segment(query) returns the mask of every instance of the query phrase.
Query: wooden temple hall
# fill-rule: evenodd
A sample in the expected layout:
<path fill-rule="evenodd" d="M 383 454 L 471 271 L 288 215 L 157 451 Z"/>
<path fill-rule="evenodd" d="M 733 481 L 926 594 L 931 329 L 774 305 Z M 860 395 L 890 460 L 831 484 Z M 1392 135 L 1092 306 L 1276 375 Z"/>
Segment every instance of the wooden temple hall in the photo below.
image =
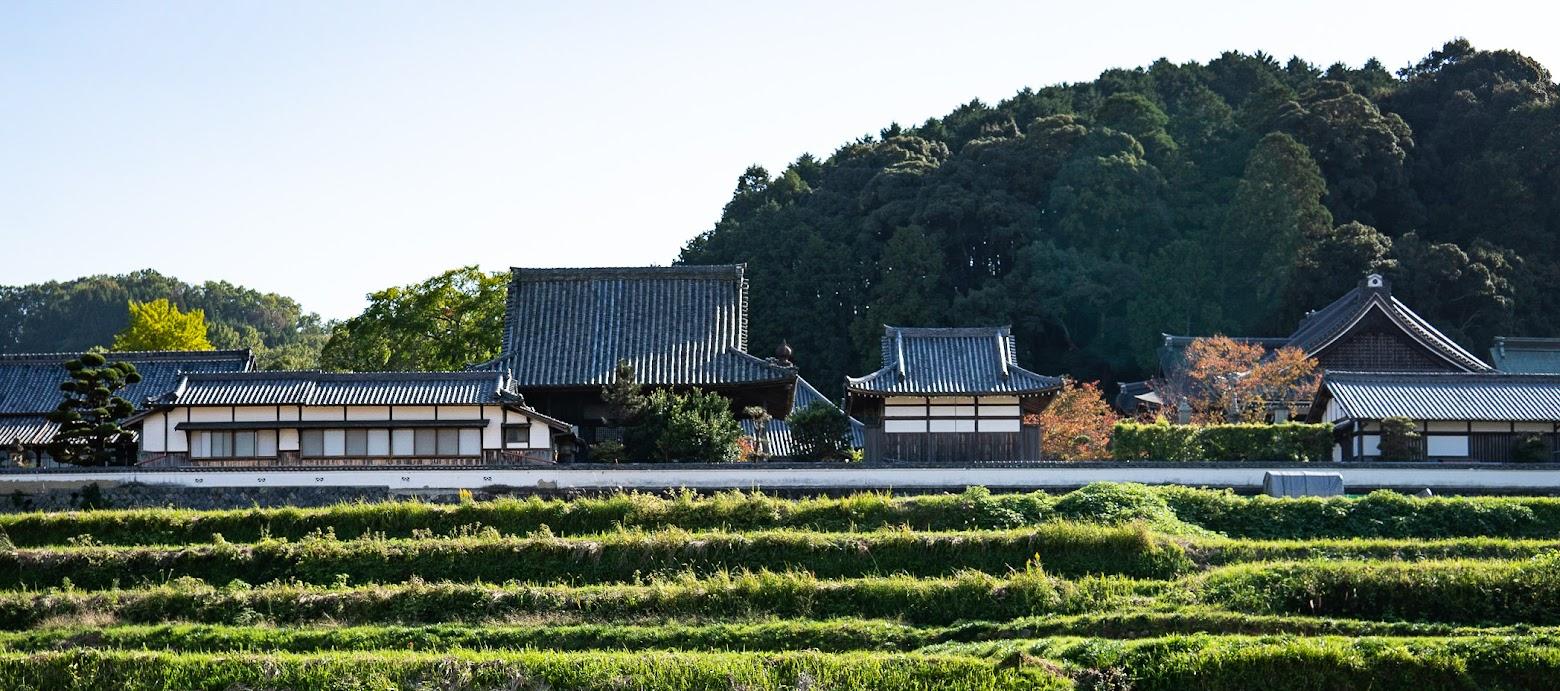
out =
<path fill-rule="evenodd" d="M 1037 374 L 1019 366 L 1010 327 L 918 328 L 886 326 L 881 342 L 882 368 L 865 376 L 846 378 L 847 411 L 865 424 L 864 455 L 868 461 L 960 461 L 1039 460 L 1041 456 L 1041 431 L 1031 416 L 1041 411 L 1064 382 L 1059 378 Z"/>

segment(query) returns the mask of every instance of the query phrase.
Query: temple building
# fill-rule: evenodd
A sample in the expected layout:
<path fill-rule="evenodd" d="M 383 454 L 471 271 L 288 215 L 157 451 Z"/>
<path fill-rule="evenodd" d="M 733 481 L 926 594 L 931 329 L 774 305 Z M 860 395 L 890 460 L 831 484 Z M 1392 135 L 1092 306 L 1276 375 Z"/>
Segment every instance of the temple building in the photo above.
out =
<path fill-rule="evenodd" d="M 696 387 L 718 393 L 732 399 L 734 416 L 748 406 L 763 406 L 774 418 L 783 418 L 793 407 L 798 370 L 784 357 L 763 358 L 748 354 L 748 289 L 744 265 L 605 268 L 512 268 L 499 358 L 475 367 L 508 372 L 516 391 L 535 409 L 578 426 L 584 443 L 596 443 L 599 431 L 612 423 L 600 393 L 613 379 L 620 360 L 632 364 L 637 382 L 650 389 L 665 387 L 681 390 Z"/>
<path fill-rule="evenodd" d="M 1019 366 L 1010 327 L 914 328 L 886 326 L 881 341 L 882 368 L 862 377 L 846 378 L 847 412 L 865 424 L 865 459 L 871 461 L 955 461 L 1040 460 L 1040 429 L 1031 416 L 1041 411 L 1063 384 L 1061 378 L 1037 374 Z"/>
<path fill-rule="evenodd" d="M 489 372 L 374 372 L 368 373 L 264 372 L 186 374 L 128 422 L 139 428 L 140 462 L 145 465 L 215 467 L 342 466 L 486 466 L 555 461 L 559 441 L 573 437 L 571 426 L 527 407 L 505 373 Z"/>
<path fill-rule="evenodd" d="M 81 357 L 84 353 L 35 353 L 31 354 L 0 354 L 0 446 L 18 462 L 47 465 L 52 464 L 43 447 L 51 441 L 59 426 L 44 417 L 56 409 L 63 399 L 59 386 L 67 377 L 64 362 Z M 253 359 L 249 350 L 212 350 L 208 351 L 135 351 L 102 353 L 110 362 L 127 362 L 135 366 L 142 381 L 127 386 L 117 394 L 139 408 L 143 408 L 147 398 L 168 391 L 185 373 L 224 372 L 243 372 L 252 369 Z"/>
<path fill-rule="evenodd" d="M 1356 287 L 1323 308 L 1308 313 L 1287 337 L 1234 337 L 1235 341 L 1255 344 L 1270 352 L 1286 347 L 1297 348 L 1316 361 L 1323 371 L 1392 372 L 1489 372 L 1495 369 L 1449 338 L 1391 294 L 1390 280 L 1379 274 L 1369 274 Z M 1162 378 L 1172 382 L 1183 373 L 1186 347 L 1201 337 L 1164 334 L 1159 357 Z M 1161 402 L 1152 390 L 1152 382 L 1123 382 L 1115 406 L 1127 413 L 1156 408 Z"/>
<path fill-rule="evenodd" d="M 1560 430 L 1560 375 L 1477 372 L 1357 372 L 1329 371 L 1323 378 L 1310 412 L 1311 421 L 1334 423 L 1335 460 L 1376 460 L 1382 458 L 1382 421 L 1390 417 L 1410 420 L 1419 438 L 1409 460 L 1516 461 L 1554 461 Z"/>

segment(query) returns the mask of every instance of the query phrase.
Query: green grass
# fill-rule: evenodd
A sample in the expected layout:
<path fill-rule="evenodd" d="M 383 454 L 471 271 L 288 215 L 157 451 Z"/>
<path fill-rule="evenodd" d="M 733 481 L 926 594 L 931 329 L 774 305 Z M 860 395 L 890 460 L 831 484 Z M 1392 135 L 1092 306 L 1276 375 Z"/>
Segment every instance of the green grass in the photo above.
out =
<path fill-rule="evenodd" d="M 1560 672 L 1560 501 L 1522 498 L 1410 498 L 1382 492 L 1352 499 L 1278 500 L 1202 490 L 1101 484 L 1063 495 L 967 493 L 918 497 L 879 495 L 793 500 L 736 492 L 712 496 L 627 494 L 586 500 L 512 500 L 454 505 L 387 503 L 304 509 L 98 511 L 0 516 L 0 688 L 225 689 L 855 689 L 1335 689 L 1552 688 Z"/>

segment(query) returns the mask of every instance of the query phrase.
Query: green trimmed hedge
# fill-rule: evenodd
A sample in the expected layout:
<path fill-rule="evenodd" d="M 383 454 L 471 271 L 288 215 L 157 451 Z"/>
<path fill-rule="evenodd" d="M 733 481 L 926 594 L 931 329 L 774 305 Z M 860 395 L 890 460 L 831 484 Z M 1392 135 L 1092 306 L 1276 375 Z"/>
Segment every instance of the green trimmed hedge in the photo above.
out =
<path fill-rule="evenodd" d="M 1376 491 L 1362 498 L 1309 498 L 1279 499 L 1263 496 L 1243 497 L 1226 490 L 1211 490 L 1168 486 L 1152 488 L 1162 497 L 1180 520 L 1237 538 L 1391 537 L 1428 539 L 1454 537 L 1560 538 L 1560 497 L 1444 497 L 1418 498 L 1388 491 Z"/>
<path fill-rule="evenodd" d="M 1476 624 L 1560 625 L 1560 554 L 1550 553 L 1529 560 L 1514 562 L 1484 561 L 1377 562 L 1322 561 L 1241 565 L 1213 571 L 1192 587 L 1203 602 L 1242 612 L 1299 614 L 1385 620 L 1398 620 Z"/>
<path fill-rule="evenodd" d="M 659 691 L 842 689 L 892 689 L 993 691 L 1072 688 L 1070 681 L 1047 669 L 1006 667 L 984 660 L 965 657 L 871 653 L 833 654 L 803 652 L 771 654 L 665 652 L 598 653 L 516 652 L 459 652 L 436 654 L 388 651 L 302 655 L 275 653 L 265 655 L 78 650 L 58 653 L 0 653 L 0 688 L 75 691 L 165 689 L 226 691 L 233 689 L 553 689 L 588 690 L 655 689 Z"/>
<path fill-rule="evenodd" d="M 49 620 L 106 618 L 125 623 L 189 622 L 226 624 L 330 622 L 345 625 L 505 621 L 518 616 L 546 617 L 566 621 L 632 620 L 643 617 L 749 618 L 762 616 L 821 619 L 843 617 L 894 618 L 917 624 L 944 624 L 966 620 L 998 620 L 1065 611 L 1089 611 L 1163 586 L 1111 576 L 1064 582 L 1031 570 L 1003 578 L 969 571 L 952 578 L 880 577 L 824 581 L 805 574 L 745 573 L 652 582 L 644 585 L 543 586 L 411 583 L 351 588 L 290 585 L 214 587 L 188 579 L 146 589 L 95 591 L 60 590 L 0 592 L 0 628 L 21 629 Z"/>
<path fill-rule="evenodd" d="M 626 582 L 658 574 L 692 572 L 700 575 L 733 570 L 806 571 L 825 579 L 891 574 L 946 576 L 965 569 L 1000 574 L 1022 569 L 1033 559 L 1057 575 L 1115 574 L 1146 578 L 1172 578 L 1194 568 L 1180 543 L 1138 527 L 1049 522 L 1028 530 L 949 533 L 890 531 L 867 533 L 818 533 L 782 530 L 753 533 L 625 532 L 585 538 L 487 536 L 413 540 L 359 540 L 309 539 L 299 542 L 264 541 L 254 545 L 215 544 L 185 547 L 51 547 L 0 551 L 0 587 L 52 587 L 68 581 L 77 587 L 99 589 L 190 577 L 214 584 L 237 579 L 257 584 L 288 579 L 314 584 L 351 583 L 393 583 L 415 578 L 433 581 L 475 582 L 592 583 Z"/>
<path fill-rule="evenodd" d="M 1111 445 L 1113 459 L 1125 461 L 1148 460 L 1183 462 L 1208 461 L 1298 462 L 1322 462 L 1331 459 L 1333 441 L 1331 425 L 1288 422 L 1275 424 L 1222 424 L 1201 426 L 1172 425 L 1162 420 L 1154 423 L 1122 421 L 1115 425 Z"/>

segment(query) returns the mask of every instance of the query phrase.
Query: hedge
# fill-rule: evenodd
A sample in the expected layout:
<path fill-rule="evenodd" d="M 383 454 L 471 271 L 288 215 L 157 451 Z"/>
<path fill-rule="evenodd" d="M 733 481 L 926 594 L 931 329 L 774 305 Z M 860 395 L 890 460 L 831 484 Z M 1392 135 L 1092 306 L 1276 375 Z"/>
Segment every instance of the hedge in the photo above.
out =
<path fill-rule="evenodd" d="M 27 652 L 85 648 L 195 652 L 247 652 L 270 651 L 302 653 L 338 650 L 411 650 L 429 652 L 463 649 L 546 649 L 562 651 L 667 649 L 749 651 L 819 650 L 831 653 L 858 650 L 909 651 L 933 644 L 1046 637 L 1146 638 L 1182 633 L 1389 636 L 1512 636 L 1520 632 L 1515 628 L 1471 628 L 1436 623 L 1388 622 L 1278 615 L 1255 615 L 1193 607 L 1170 611 L 1134 610 L 1022 618 L 1006 622 L 978 622 L 949 626 L 915 626 L 891 620 L 849 619 L 690 623 L 679 622 L 540 625 L 489 625 L 439 624 L 420 626 L 371 625 L 340 627 L 293 627 L 172 624 L 95 627 L 52 627 L 0 633 L 0 650 Z M 1520 633 L 1533 633 L 1529 626 Z"/>
<path fill-rule="evenodd" d="M 1213 571 L 1192 586 L 1201 602 L 1239 611 L 1257 613 L 1285 613 L 1370 619 L 1482 624 L 1560 625 L 1560 555 L 1552 553 L 1524 561 L 1512 562 L 1449 561 L 1393 562 L 1323 561 L 1242 565 Z"/>
<path fill-rule="evenodd" d="M 1278 499 L 1264 496 L 1241 497 L 1227 490 L 1209 490 L 1172 486 L 1153 488 L 1180 520 L 1234 537 L 1245 538 L 1392 537 L 1429 539 L 1446 537 L 1475 536 L 1523 538 L 1560 538 L 1560 499 L 1549 497 L 1446 497 L 1416 498 L 1388 491 L 1376 491 L 1362 498 L 1310 498 Z"/>
<path fill-rule="evenodd" d="M 1221 424 L 1201 426 L 1174 425 L 1161 420 L 1154 423 L 1122 421 L 1115 425 L 1111 444 L 1113 459 L 1125 461 L 1148 460 L 1185 462 L 1200 461 L 1307 462 L 1330 461 L 1333 444 L 1331 425 L 1287 422 L 1275 424 Z"/>
<path fill-rule="evenodd" d="M 824 579 L 889 574 L 942 577 L 965 569 L 1003 575 L 1035 561 L 1056 575 L 1116 574 L 1148 578 L 1169 578 L 1191 571 L 1193 565 L 1179 543 L 1140 528 L 1049 522 L 1029 530 L 940 533 L 897 531 L 866 533 L 818 533 L 782 530 L 753 533 L 624 532 L 587 538 L 489 536 L 411 540 L 358 540 L 310 539 L 299 542 L 266 541 L 253 545 L 216 544 L 186 547 L 51 547 L 0 551 L 0 587 L 51 587 L 66 582 L 89 589 L 129 586 L 187 576 L 218 584 L 237 579 L 257 584 L 289 578 L 312 584 L 400 582 L 415 577 L 433 581 L 609 583 L 630 581 L 658 574 L 690 572 L 708 574 L 724 570 L 806 571 Z"/>
<path fill-rule="evenodd" d="M 1046 613 L 1095 610 L 1150 593 L 1163 586 L 1116 577 L 1061 581 L 1032 570 L 1002 578 L 970 571 L 951 578 L 879 577 L 822 581 L 806 574 L 745 573 L 652 582 L 644 585 L 544 586 L 409 583 L 355 588 L 290 585 L 214 587 L 188 579 L 145 589 L 96 591 L 59 590 L 0 593 L 0 628 L 20 629 L 45 621 L 106 619 L 127 623 L 191 622 L 225 624 L 332 622 L 345 625 L 507 621 L 515 617 L 541 617 L 557 622 L 632 620 L 645 617 L 746 618 L 763 616 L 818 619 L 842 617 L 893 618 L 916 624 L 945 624 L 967 620 L 1005 620 Z"/>
<path fill-rule="evenodd" d="M 1014 659 L 1018 654 L 1061 662 L 1082 671 L 1073 675 L 1099 688 L 1130 688 L 1134 691 L 1229 690 L 1263 689 L 1270 691 L 1337 689 L 1428 691 L 1443 689 L 1550 689 L 1560 668 L 1560 641 L 1551 636 L 1430 638 L 1255 637 L 1197 635 L 1123 641 L 1091 639 L 1055 639 L 1030 642 L 946 646 L 933 649 L 954 654 L 981 652 L 992 658 Z"/>
<path fill-rule="evenodd" d="M 1071 689 L 1071 681 L 1045 668 L 1012 668 L 969 657 L 861 653 L 847 654 L 803 653 L 759 654 L 668 652 L 604 653 L 516 652 L 461 652 L 434 654 L 386 651 L 301 655 L 278 653 L 264 655 L 78 650 L 58 653 L 0 653 L 0 688 L 139 691 L 145 689 L 229 690 L 234 689 L 383 689 L 392 688 L 621 690 L 695 691 L 740 689 L 787 691 L 804 688 L 1004 691 L 1008 689 Z"/>

